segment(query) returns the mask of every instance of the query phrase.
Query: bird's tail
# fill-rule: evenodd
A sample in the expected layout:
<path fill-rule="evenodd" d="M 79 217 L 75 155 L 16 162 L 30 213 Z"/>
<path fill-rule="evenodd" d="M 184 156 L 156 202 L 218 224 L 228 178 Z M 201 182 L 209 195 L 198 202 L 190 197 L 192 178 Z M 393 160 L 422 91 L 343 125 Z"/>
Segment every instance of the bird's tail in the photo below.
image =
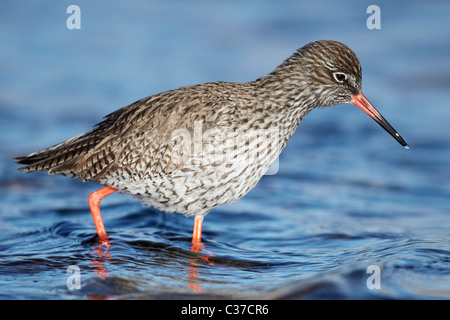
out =
<path fill-rule="evenodd" d="M 86 133 L 45 149 L 32 153 L 26 156 L 13 158 L 17 163 L 25 165 L 25 166 L 19 168 L 20 171 L 26 171 L 30 172 L 37 171 L 46 171 L 50 174 L 58 174 L 73 177 L 77 176 L 81 173 L 77 171 L 77 161 L 79 157 L 83 156 L 94 146 L 100 141 L 91 137 L 86 137 Z"/>

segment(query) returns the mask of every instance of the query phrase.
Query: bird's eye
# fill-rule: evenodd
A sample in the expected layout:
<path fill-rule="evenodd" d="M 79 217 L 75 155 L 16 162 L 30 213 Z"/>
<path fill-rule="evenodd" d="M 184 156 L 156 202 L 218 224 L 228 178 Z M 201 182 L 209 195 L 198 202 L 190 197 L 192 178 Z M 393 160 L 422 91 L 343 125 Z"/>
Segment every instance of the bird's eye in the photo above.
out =
<path fill-rule="evenodd" d="M 333 75 L 336 81 L 340 83 L 342 83 L 347 79 L 347 75 L 344 73 L 339 72 L 335 72 L 334 74 L 333 72 Z"/>

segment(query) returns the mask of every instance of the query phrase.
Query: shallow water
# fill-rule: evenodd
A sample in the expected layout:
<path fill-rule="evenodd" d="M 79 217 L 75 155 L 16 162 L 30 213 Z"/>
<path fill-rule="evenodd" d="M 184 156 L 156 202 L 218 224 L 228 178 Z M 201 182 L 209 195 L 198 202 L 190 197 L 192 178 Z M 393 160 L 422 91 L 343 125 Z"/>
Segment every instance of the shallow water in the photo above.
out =
<path fill-rule="evenodd" d="M 213 3 L 207 1 L 135 4 L 93 4 L 87 1 L 76 1 L 82 11 L 82 30 L 68 30 L 65 26 L 67 3 L 42 5 L 33 1 L 7 2 L 0 5 L 0 99 L 0 299 L 212 299 L 318 299 L 450 299 L 450 180 L 449 73 L 448 4 L 441 2 L 425 7 L 413 2 L 407 6 L 380 1 L 382 30 L 368 30 L 366 9 L 371 3 L 344 1 L 334 4 L 318 1 L 305 6 L 295 1 L 260 1 Z M 363 92 L 412 147 L 407 151 L 360 110 L 349 105 L 313 111 L 304 119 L 281 156 L 278 174 L 266 177 L 240 202 L 218 208 L 204 218 L 203 249 L 196 254 L 189 249 L 193 220 L 178 214 L 165 214 L 144 206 L 126 195 L 113 194 L 102 201 L 102 212 L 110 240 L 109 246 L 99 244 L 86 199 L 99 186 L 43 173 L 23 174 L 10 158 L 32 152 L 89 130 L 102 116 L 142 97 L 184 85 L 217 80 L 246 81 L 264 75 L 304 43 L 319 39 L 336 39 L 349 45 L 358 55 L 363 66 Z M 379 267 L 379 289 L 371 288 L 370 266 Z M 70 289 L 74 275 L 72 266 L 78 267 L 80 288 Z"/>

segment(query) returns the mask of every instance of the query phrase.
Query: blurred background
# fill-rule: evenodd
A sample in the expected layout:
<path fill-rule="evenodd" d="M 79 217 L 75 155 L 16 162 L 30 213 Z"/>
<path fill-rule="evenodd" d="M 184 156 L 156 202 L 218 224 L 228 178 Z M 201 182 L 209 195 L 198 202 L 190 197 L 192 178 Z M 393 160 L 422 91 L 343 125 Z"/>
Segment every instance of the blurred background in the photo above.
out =
<path fill-rule="evenodd" d="M 449 103 L 450 71 L 449 2 L 440 1 L 423 2 L 361 1 L 196 1 L 63 1 L 9 0 L 0 2 L 0 295 L 1 299 L 90 298 L 287 298 L 401 298 L 450 298 L 450 232 L 450 112 Z M 255 189 L 235 205 L 220 207 L 205 218 L 204 239 L 207 252 L 197 256 L 188 249 L 193 220 L 179 215 L 169 215 L 144 207 L 131 197 L 116 194 L 104 200 L 102 212 L 112 241 L 110 248 L 98 248 L 86 196 L 100 186 L 44 173 L 20 173 L 11 158 L 28 154 L 90 130 L 103 116 L 138 99 L 181 86 L 212 81 L 250 81 L 267 74 L 300 47 L 319 38 L 344 42 L 358 55 L 363 69 L 363 93 L 412 147 L 407 151 L 359 109 L 350 105 L 314 110 L 305 118 L 281 156 L 277 175 L 264 177 Z M 81 8 L 81 30 L 68 30 L 66 8 L 73 3 Z M 82 277 L 81 290 L 70 290 L 66 285 L 68 265 L 80 266 Z M 381 11 L 381 29 L 367 29 L 368 5 L 377 4 Z M 381 289 L 369 289 L 366 283 L 369 265 L 379 265 L 381 272 Z"/>

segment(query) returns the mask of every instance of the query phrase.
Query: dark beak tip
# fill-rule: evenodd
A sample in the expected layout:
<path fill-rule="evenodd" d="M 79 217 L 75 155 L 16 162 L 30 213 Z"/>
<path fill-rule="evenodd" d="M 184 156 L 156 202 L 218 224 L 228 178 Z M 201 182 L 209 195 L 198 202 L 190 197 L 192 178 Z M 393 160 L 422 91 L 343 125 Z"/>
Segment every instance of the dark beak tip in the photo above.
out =
<path fill-rule="evenodd" d="M 386 120 L 373 106 L 365 96 L 361 93 L 355 95 L 351 95 L 352 101 L 351 103 L 355 105 L 361 109 L 380 125 L 384 129 L 402 145 L 406 149 L 410 149 L 410 147 L 397 132 Z"/>
<path fill-rule="evenodd" d="M 395 131 L 394 137 L 404 148 L 410 150 L 408 149 L 412 149 L 411 148 L 401 136 L 396 132 Z"/>

